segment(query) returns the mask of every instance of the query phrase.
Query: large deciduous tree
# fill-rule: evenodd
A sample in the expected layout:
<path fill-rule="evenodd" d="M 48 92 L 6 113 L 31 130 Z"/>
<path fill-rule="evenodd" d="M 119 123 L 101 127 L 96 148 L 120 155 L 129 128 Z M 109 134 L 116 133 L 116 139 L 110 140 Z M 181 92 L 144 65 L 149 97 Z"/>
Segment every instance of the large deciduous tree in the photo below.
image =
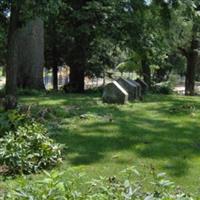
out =
<path fill-rule="evenodd" d="M 170 16 L 168 21 L 169 21 L 168 31 L 169 35 L 169 43 L 174 51 L 181 53 L 186 59 L 187 65 L 186 63 L 185 80 L 185 95 L 195 95 L 195 81 L 197 65 L 198 65 L 200 44 L 200 14 L 199 16 L 200 9 L 200 5 L 199 1 L 195 0 L 187 1 L 188 0 L 176 1 L 154 1 L 158 4 L 164 5 L 168 16 Z M 165 12 L 162 17 L 166 18 Z"/>
<path fill-rule="evenodd" d="M 90 46 L 95 36 L 96 26 L 100 25 L 104 17 L 101 9 L 103 6 L 103 2 L 96 1 L 82 0 L 74 0 L 72 1 L 68 1 L 68 6 L 69 4 L 70 9 L 66 17 L 68 20 L 66 24 L 66 33 L 68 33 L 69 50 L 67 56 L 67 63 L 70 67 L 70 81 L 69 88 L 71 92 L 84 92 L 84 80 L 87 63 L 90 57 Z"/>
<path fill-rule="evenodd" d="M 122 21 L 120 24 L 123 36 L 124 46 L 132 52 L 131 55 L 137 55 L 137 64 L 140 59 L 140 70 L 144 80 L 151 87 L 152 78 L 150 65 L 156 65 L 160 65 L 165 58 L 165 56 L 168 52 L 169 48 L 168 45 L 164 39 L 166 35 L 164 29 L 162 18 L 160 15 L 161 7 L 157 6 L 153 3 L 149 4 L 145 1 L 126 1 L 121 4 L 120 14 Z"/>
<path fill-rule="evenodd" d="M 16 48 L 16 44 L 13 42 L 17 42 L 14 39 L 17 31 L 22 25 L 22 23 L 20 19 L 20 15 L 21 3 L 20 5 L 19 1 L 15 1 L 10 4 L 10 19 L 8 33 L 8 40 L 7 44 L 8 48 L 7 62 L 6 71 L 6 94 L 15 96 L 16 95 L 17 87 L 17 65 L 16 67 L 17 61 L 16 63 L 17 56 L 16 54 L 17 52 L 15 48 Z"/>
<path fill-rule="evenodd" d="M 34 38 L 34 34 L 38 34 L 43 37 L 43 26 L 42 22 L 34 26 L 33 25 L 29 33 L 27 32 L 26 37 L 23 32 L 23 28 L 29 21 L 37 16 L 48 16 L 46 15 L 49 11 L 53 11 L 57 9 L 56 5 L 58 5 L 60 1 L 47 0 L 37 1 L 39 0 L 29 1 L 15 0 L 11 1 L 3 0 L 0 3 L 1 13 L 7 13 L 7 17 L 9 20 L 8 36 L 7 47 L 7 55 L 6 78 L 6 94 L 15 96 L 17 89 L 17 85 L 24 88 L 34 88 L 38 89 L 43 88 L 43 79 L 41 71 L 43 71 L 38 68 L 42 69 L 42 62 L 37 62 L 38 57 L 38 53 L 42 54 L 45 52 L 37 51 L 39 47 L 43 44 L 43 39 L 35 43 Z M 29 43 L 30 45 L 25 46 L 25 41 L 21 40 L 24 44 L 20 46 L 20 41 L 19 37 L 20 33 L 26 38 L 27 45 Z M 32 36 L 30 41 L 28 38 L 31 31 Z M 28 63 L 29 57 L 32 62 Z M 30 24 L 26 27 L 30 28 Z M 35 30 L 33 30 L 33 26 L 35 28 Z M 27 47 L 30 50 L 26 50 Z M 33 67 L 37 67 L 34 70 Z M 31 67 L 29 67 L 29 63 Z M 29 76 L 27 75 L 29 72 Z"/>
<path fill-rule="evenodd" d="M 53 67 L 54 81 L 54 89 L 57 89 L 57 65 L 63 62 L 70 66 L 70 83 L 64 88 L 68 91 L 73 92 L 84 92 L 84 80 L 85 76 L 89 71 L 99 75 L 103 70 L 103 62 L 106 66 L 111 63 L 112 57 L 110 54 L 113 50 L 115 45 L 111 42 L 112 34 L 108 34 L 114 30 L 111 31 L 111 26 L 113 22 L 112 16 L 115 14 L 115 7 L 114 6 L 116 1 L 111 1 L 105 0 L 101 1 L 79 0 L 71 1 L 62 1 L 62 6 L 59 13 L 50 17 L 46 29 L 46 37 L 47 41 L 46 46 L 46 51 L 47 65 Z M 107 41 L 109 48 L 105 50 L 105 45 L 104 41 Z M 94 64 L 94 58 L 96 58 L 96 62 Z M 102 56 L 99 55 L 101 51 Z"/>
<path fill-rule="evenodd" d="M 188 15 L 185 15 L 185 20 L 186 20 L 190 21 L 191 25 L 191 35 L 188 39 L 188 44 L 184 44 L 184 46 L 180 47 L 182 54 L 186 57 L 187 63 L 186 75 L 185 80 L 185 94 L 188 95 L 194 95 L 195 93 L 195 80 L 196 76 L 197 66 L 198 65 L 200 56 L 199 57 L 200 51 L 200 14 L 199 16 L 200 8 L 200 3 L 197 1 L 191 1 L 189 5 L 188 2 L 185 2 L 185 7 L 186 11 L 184 13 Z"/>

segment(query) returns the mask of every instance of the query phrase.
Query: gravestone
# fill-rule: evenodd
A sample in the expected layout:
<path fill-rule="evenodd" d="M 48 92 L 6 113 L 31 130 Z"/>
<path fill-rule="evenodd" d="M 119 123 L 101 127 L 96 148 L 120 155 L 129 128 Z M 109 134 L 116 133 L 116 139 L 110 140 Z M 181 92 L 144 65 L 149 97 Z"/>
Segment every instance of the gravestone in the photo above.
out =
<path fill-rule="evenodd" d="M 123 78 L 119 78 L 117 81 L 128 93 L 128 100 L 129 100 L 131 101 L 136 99 L 137 97 L 137 89 L 136 85 L 135 85 L 129 81 Z"/>
<path fill-rule="evenodd" d="M 103 102 L 108 103 L 112 103 L 123 104 L 127 103 L 128 99 L 128 94 L 124 88 L 123 87 L 122 88 L 120 84 L 115 81 L 113 81 L 113 82 L 106 85 L 103 92 Z"/>
<path fill-rule="evenodd" d="M 136 81 L 134 80 L 128 79 L 129 81 L 137 87 L 137 98 L 139 98 L 140 99 L 142 95 L 142 88 L 140 84 Z"/>
<path fill-rule="evenodd" d="M 147 83 L 144 81 L 138 78 L 139 79 L 134 80 L 137 82 L 141 85 L 142 89 L 142 92 L 143 94 L 146 93 L 149 87 Z"/>

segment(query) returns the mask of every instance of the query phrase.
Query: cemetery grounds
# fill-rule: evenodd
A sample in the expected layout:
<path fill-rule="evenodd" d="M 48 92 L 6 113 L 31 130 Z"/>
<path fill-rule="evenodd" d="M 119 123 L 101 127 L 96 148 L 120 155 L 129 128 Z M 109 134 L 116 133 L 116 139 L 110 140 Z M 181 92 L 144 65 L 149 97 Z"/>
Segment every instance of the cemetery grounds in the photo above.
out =
<path fill-rule="evenodd" d="M 85 174 L 84 179 L 88 180 L 102 176 L 110 177 L 115 175 L 120 176 L 121 171 L 127 168 L 133 166 L 138 170 L 141 175 L 134 178 L 143 180 L 146 188 L 152 187 L 149 183 L 154 173 L 166 172 L 169 179 L 181 187 L 184 191 L 196 194 L 199 192 L 200 150 L 200 125 L 199 121 L 200 115 L 200 101 L 199 97 L 190 97 L 171 95 L 155 95 L 147 94 L 142 102 L 129 103 L 126 105 L 110 105 L 102 103 L 100 93 L 87 93 L 83 95 L 68 95 L 60 93 L 54 94 L 35 93 L 27 95 L 20 94 L 20 103 L 35 106 L 36 111 L 48 109 L 48 116 L 43 123 L 48 129 L 52 137 L 58 142 L 64 145 L 64 162 L 54 170 L 64 173 L 63 178 L 67 180 L 72 170 L 78 173 Z M 21 178 L 20 176 L 12 180 L 5 180 L 0 182 L 0 188 L 5 188 L 16 184 Z M 27 176 L 32 181 L 36 181 L 44 177 L 43 173 L 40 174 Z M 81 184 L 76 187 L 83 187 Z"/>

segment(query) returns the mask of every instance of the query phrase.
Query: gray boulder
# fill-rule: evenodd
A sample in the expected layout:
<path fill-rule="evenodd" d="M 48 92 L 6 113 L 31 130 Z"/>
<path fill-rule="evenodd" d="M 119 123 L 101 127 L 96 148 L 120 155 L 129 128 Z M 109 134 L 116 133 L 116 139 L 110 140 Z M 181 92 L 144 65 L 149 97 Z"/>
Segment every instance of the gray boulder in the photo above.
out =
<path fill-rule="evenodd" d="M 130 81 L 123 78 L 119 78 L 117 81 L 128 93 L 128 100 L 132 101 L 136 99 L 137 97 L 137 86 L 130 82 Z"/>
<path fill-rule="evenodd" d="M 113 82 L 106 85 L 103 92 L 103 102 L 108 103 L 112 103 L 123 104 L 127 103 L 128 99 L 128 93 L 126 91 L 118 82 L 114 81 Z"/>

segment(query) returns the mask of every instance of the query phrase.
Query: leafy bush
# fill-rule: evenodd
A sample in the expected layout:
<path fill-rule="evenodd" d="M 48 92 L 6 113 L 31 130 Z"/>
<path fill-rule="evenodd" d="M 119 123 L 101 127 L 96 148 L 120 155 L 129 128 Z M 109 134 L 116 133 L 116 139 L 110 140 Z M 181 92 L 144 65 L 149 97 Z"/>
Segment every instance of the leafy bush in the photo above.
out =
<path fill-rule="evenodd" d="M 83 174 L 77 174 L 71 173 L 71 177 L 67 180 L 63 181 L 62 178 L 62 174 L 54 172 L 50 173 L 45 172 L 47 176 L 42 181 L 38 181 L 33 183 L 25 179 L 20 180 L 17 188 L 11 190 L 4 198 L 6 200 L 17 199 L 21 200 L 32 199 L 37 200 L 46 199 L 73 200 L 109 200 L 113 199 L 120 200 L 137 200 L 141 199 L 150 200 L 173 200 L 177 199 L 182 200 L 190 200 L 194 199 L 180 191 L 180 189 L 176 189 L 173 183 L 166 179 L 166 175 L 162 173 L 155 175 L 153 181 L 148 183 L 154 186 L 151 192 L 146 192 L 141 181 L 131 181 L 130 172 L 139 174 L 134 168 L 125 170 L 125 175 L 127 175 L 120 179 L 114 176 L 109 178 L 99 177 L 101 178 L 86 182 L 83 181 Z M 84 185 L 84 188 L 78 189 L 77 185 Z"/>
<path fill-rule="evenodd" d="M 24 123 L 29 120 L 27 120 L 27 116 L 23 114 L 21 114 L 17 111 L 15 110 L 11 110 L 13 111 L 1 112 L 0 115 L 0 137 L 4 136 L 6 132 L 11 131 L 9 130 L 15 131 L 18 127 L 19 126 L 24 124 Z M 29 121 L 30 123 L 30 120 Z"/>
<path fill-rule="evenodd" d="M 41 107 L 39 107 L 39 109 L 37 104 L 33 105 L 28 105 L 30 106 L 24 105 L 18 105 L 17 109 L 15 110 L 4 111 L 0 111 L 0 137 L 4 136 L 6 133 L 7 132 L 12 131 L 16 131 L 19 126 L 22 126 L 26 124 L 31 124 L 35 122 L 35 121 L 39 122 L 43 122 L 46 120 L 47 120 L 51 119 L 55 121 L 57 116 L 58 109 L 56 109 Z"/>
<path fill-rule="evenodd" d="M 171 82 L 163 82 L 161 83 L 157 84 L 153 87 L 153 91 L 154 93 L 163 94 L 167 94 L 165 95 L 172 94 L 173 93 L 173 89 L 171 88 L 173 88 L 171 84 L 169 83 Z"/>
<path fill-rule="evenodd" d="M 11 131 L 7 133 L 4 137 L 0 139 L 0 165 L 7 166 L 7 173 L 13 173 L 11 174 L 22 173 L 31 173 L 50 166 L 55 165 L 61 161 L 61 146 L 57 144 L 54 144 L 53 140 L 50 139 L 47 135 L 47 131 L 41 124 L 37 123 L 30 124 L 26 124 L 23 126 L 19 126 L 15 131 Z"/>
<path fill-rule="evenodd" d="M 172 94 L 173 91 L 172 90 L 169 86 L 161 86 L 158 91 L 158 93 L 163 94 Z"/>

